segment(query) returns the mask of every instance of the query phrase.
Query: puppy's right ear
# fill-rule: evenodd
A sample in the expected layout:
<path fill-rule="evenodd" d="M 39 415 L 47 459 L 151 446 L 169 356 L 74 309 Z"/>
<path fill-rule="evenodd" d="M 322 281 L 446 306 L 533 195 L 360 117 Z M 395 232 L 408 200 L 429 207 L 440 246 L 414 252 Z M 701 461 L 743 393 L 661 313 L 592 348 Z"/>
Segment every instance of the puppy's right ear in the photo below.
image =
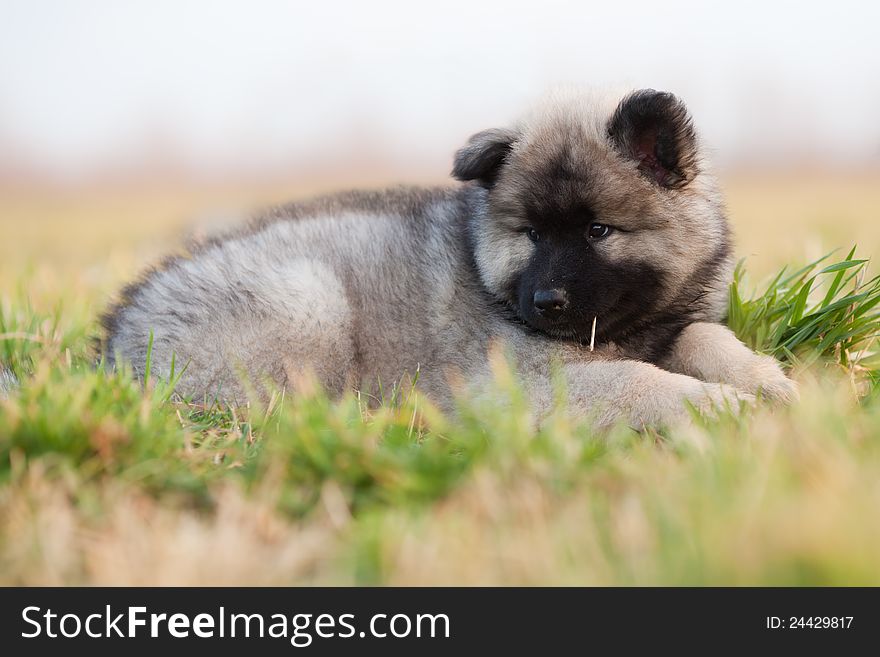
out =
<path fill-rule="evenodd" d="M 455 154 L 452 176 L 461 181 L 475 180 L 483 187 L 488 188 L 492 186 L 504 161 L 509 154 L 518 135 L 514 131 L 505 129 L 491 129 L 477 133 L 470 138 L 467 144 Z"/>

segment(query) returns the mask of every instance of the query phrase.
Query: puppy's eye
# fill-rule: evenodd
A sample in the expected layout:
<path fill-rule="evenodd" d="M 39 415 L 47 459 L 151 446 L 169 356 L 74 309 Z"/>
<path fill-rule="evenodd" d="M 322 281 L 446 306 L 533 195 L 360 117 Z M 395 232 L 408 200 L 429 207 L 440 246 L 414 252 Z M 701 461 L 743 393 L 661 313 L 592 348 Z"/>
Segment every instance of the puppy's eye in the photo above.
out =
<path fill-rule="evenodd" d="M 538 242 L 540 240 L 540 236 L 538 232 L 533 228 L 529 228 L 524 232 L 526 232 L 530 240 L 534 242 Z"/>
<path fill-rule="evenodd" d="M 588 231 L 588 235 L 590 239 L 600 239 L 605 237 L 611 233 L 612 229 L 610 226 L 598 223 L 592 223 L 589 227 Z"/>

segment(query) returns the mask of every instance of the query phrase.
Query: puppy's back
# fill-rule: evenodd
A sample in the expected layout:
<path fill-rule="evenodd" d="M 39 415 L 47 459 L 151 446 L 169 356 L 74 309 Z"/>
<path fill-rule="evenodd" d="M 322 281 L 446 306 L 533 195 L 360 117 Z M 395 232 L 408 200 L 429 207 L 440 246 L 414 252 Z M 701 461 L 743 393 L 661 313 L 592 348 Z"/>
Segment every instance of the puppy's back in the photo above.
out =
<path fill-rule="evenodd" d="M 186 366 L 178 390 L 185 394 L 208 394 L 235 401 L 244 398 L 243 379 L 257 385 L 265 376 L 283 386 L 304 370 L 311 370 L 330 391 L 340 391 L 362 376 L 363 344 L 390 363 L 388 349 L 402 355 L 417 348 L 413 341 L 423 317 L 410 301 L 425 297 L 425 286 L 450 280 L 446 238 L 448 218 L 455 215 L 460 201 L 451 190 L 401 188 L 382 192 L 352 192 L 271 208 L 244 227 L 198 244 L 190 254 L 168 258 L 123 291 L 120 301 L 103 317 L 106 331 L 105 354 L 112 365 L 117 356 L 130 363 L 139 377 L 144 375 L 149 350 L 151 372 L 164 378 Z M 393 345 L 362 335 L 369 328 L 378 334 L 389 320 L 397 324 L 387 332 L 401 334 Z M 396 318 L 377 310 L 390 299 Z"/>

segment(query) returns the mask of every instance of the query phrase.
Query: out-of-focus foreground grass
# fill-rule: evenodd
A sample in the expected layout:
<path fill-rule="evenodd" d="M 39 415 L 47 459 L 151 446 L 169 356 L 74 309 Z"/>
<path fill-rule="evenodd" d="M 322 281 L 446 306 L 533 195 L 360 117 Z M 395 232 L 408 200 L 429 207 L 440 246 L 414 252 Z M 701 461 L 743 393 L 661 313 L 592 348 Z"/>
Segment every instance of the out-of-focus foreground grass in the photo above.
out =
<path fill-rule="evenodd" d="M 405 395 L 399 406 L 367 412 L 354 395 L 333 403 L 320 396 L 275 399 L 269 408 L 231 409 L 174 403 L 167 387 L 156 383 L 144 391 L 124 374 L 96 372 L 88 339 L 97 333 L 96 317 L 118 286 L 192 230 L 213 229 L 212 212 L 300 196 L 305 190 L 146 192 L 55 196 L 7 192 L 0 196 L 0 306 L 3 314 L 0 359 L 31 372 L 18 392 L 0 403 L 0 584 L 880 584 L 880 399 L 873 379 L 872 341 L 832 329 L 877 311 L 858 295 L 871 290 L 868 270 L 847 281 L 857 264 L 818 276 L 808 303 L 798 302 L 808 277 L 766 296 L 756 283 L 785 263 L 809 262 L 834 247 L 858 243 L 862 256 L 880 253 L 880 177 L 733 179 L 728 184 L 731 215 L 752 283 L 739 281 L 733 319 L 744 338 L 795 363 L 803 399 L 790 409 L 759 408 L 743 417 L 704 421 L 660 435 L 639 435 L 624 429 L 599 437 L 558 413 L 536 432 L 507 370 L 499 368 L 499 386 L 515 400 L 508 410 L 466 409 L 457 421 L 441 417 L 421 398 Z M 806 364 L 811 349 L 818 346 L 834 365 Z M 843 284 L 824 306 L 826 292 L 836 278 Z M 844 250 L 813 270 L 844 259 Z"/>

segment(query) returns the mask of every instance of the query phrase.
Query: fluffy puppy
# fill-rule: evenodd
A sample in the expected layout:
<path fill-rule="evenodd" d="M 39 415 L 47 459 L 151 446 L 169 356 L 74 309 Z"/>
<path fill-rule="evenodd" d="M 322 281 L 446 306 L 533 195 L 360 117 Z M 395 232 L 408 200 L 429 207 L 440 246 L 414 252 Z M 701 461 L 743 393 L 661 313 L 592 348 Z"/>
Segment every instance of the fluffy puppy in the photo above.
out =
<path fill-rule="evenodd" d="M 346 193 L 270 209 L 245 228 L 203 244 L 185 256 L 171 258 L 127 288 L 105 318 L 107 359 L 125 358 L 142 374 L 152 333 L 152 372 L 167 376 L 173 359 L 187 367 L 178 387 L 183 394 L 243 401 L 242 378 L 292 387 L 308 371 L 334 394 L 355 386 L 368 394 L 419 370 L 419 388 L 443 407 L 452 408 L 457 393 L 481 388 L 490 376 L 494 345 L 510 353 L 538 414 L 552 405 L 551 370 L 556 363 L 566 379 L 572 409 L 605 425 L 622 417 L 636 427 L 672 422 L 686 412 L 687 401 L 701 409 L 763 396 L 789 401 L 796 391 L 774 360 L 751 352 L 723 325 L 732 266 L 730 233 L 717 181 L 708 169 L 690 116 L 682 101 L 668 93 L 642 89 L 616 98 L 571 93 L 551 97 L 514 126 L 478 132 L 455 156 L 453 176 L 464 184 L 434 189 L 399 188 L 386 191 Z"/>

